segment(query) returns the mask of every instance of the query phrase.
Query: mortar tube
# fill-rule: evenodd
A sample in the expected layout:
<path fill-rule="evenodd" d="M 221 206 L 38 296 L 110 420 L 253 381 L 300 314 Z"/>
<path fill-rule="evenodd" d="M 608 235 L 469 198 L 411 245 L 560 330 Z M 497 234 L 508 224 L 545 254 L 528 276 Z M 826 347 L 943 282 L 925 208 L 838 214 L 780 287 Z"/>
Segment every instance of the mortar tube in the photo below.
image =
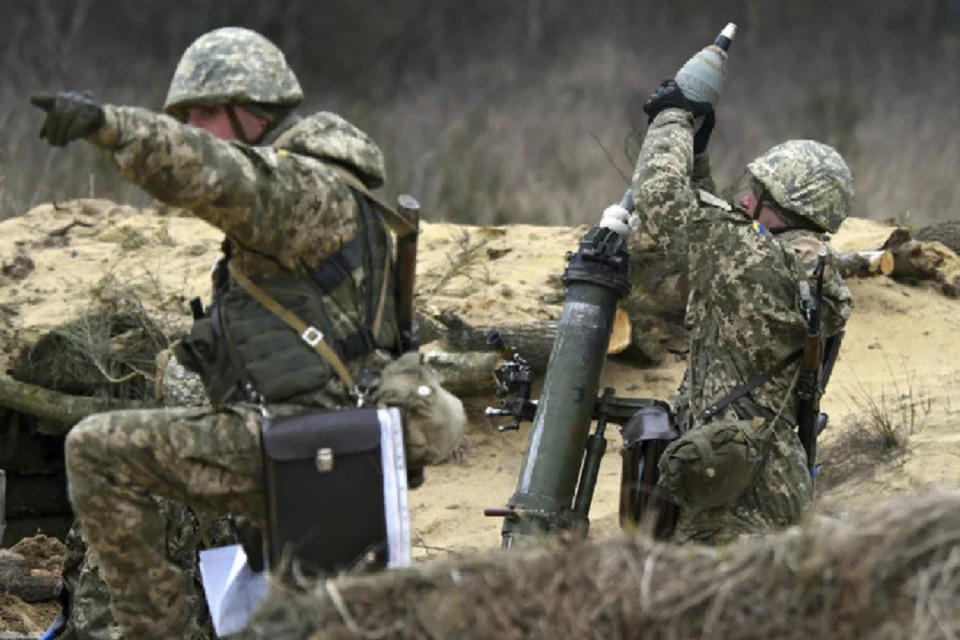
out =
<path fill-rule="evenodd" d="M 516 490 L 507 505 L 517 514 L 505 517 L 502 530 L 503 548 L 510 548 L 525 537 L 568 528 L 584 520 L 571 507 L 583 460 L 618 302 L 630 289 L 627 276 L 628 258 L 625 240 L 614 231 L 596 226 L 587 231 L 577 253 L 571 255 L 563 279 L 568 289 L 531 431 Z"/>

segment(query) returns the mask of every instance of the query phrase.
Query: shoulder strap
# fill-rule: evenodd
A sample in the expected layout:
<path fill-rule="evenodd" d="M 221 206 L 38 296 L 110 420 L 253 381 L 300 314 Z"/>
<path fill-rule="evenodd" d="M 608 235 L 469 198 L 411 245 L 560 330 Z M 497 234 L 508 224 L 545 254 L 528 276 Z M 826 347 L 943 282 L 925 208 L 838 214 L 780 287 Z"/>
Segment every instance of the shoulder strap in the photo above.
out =
<path fill-rule="evenodd" d="M 799 360 L 802 353 L 802 349 L 787 356 L 770 369 L 737 386 L 727 394 L 714 402 L 701 413 L 702 420 L 707 421 L 734 402 L 752 391 L 786 369 L 791 364 Z"/>
<path fill-rule="evenodd" d="M 385 203 L 378 197 L 371 193 L 359 178 L 352 172 L 338 165 L 328 163 L 327 166 L 341 179 L 351 187 L 368 197 L 374 204 L 392 230 L 400 237 L 408 235 L 417 231 L 416 227 L 400 213 Z"/>
<path fill-rule="evenodd" d="M 350 186 L 370 199 L 386 222 L 398 237 L 403 237 L 417 232 L 417 228 L 402 215 L 369 191 L 359 178 L 355 174 L 339 165 L 333 164 L 328 164 L 331 170 L 341 179 Z M 391 271 L 390 266 L 391 257 L 389 251 L 386 256 L 384 268 L 384 276 L 372 325 L 373 336 L 377 336 L 381 325 Z"/>
<path fill-rule="evenodd" d="M 302 339 L 330 364 L 351 392 L 356 389 L 356 383 L 344 363 L 332 348 L 325 342 L 323 333 L 313 326 L 309 326 L 293 313 L 285 308 L 251 280 L 234 267 L 233 263 L 228 263 L 230 274 L 247 293 L 298 333 Z"/>

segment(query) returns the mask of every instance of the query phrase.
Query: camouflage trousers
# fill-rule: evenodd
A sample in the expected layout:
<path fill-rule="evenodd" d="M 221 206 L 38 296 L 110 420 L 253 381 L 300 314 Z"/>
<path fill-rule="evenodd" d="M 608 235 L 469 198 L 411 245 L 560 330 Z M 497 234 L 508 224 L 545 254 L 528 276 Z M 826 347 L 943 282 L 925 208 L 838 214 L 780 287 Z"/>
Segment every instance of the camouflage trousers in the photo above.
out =
<path fill-rule="evenodd" d="M 168 561 L 181 568 L 187 576 L 188 589 L 185 594 L 187 627 L 183 636 L 185 640 L 216 640 L 200 580 L 197 549 L 206 546 L 222 546 L 235 543 L 238 539 L 229 518 L 218 518 L 208 525 L 200 521 L 191 510 L 177 503 L 158 498 L 157 502 L 166 523 L 166 548 Z M 67 552 L 61 574 L 70 594 L 70 613 L 66 628 L 59 640 L 123 640 L 122 632 L 113 615 L 110 592 L 101 576 L 96 555 L 86 545 L 79 525 L 75 522 L 68 533 L 65 542 Z"/>
<path fill-rule="evenodd" d="M 233 514 L 247 517 L 262 528 L 265 519 L 258 414 L 253 407 L 238 406 L 216 410 L 207 407 L 117 411 L 90 416 L 76 425 L 67 436 L 65 454 L 70 499 L 83 535 L 99 564 L 100 574 L 113 596 L 113 613 L 126 638 L 189 638 L 187 631 L 189 614 L 185 603 L 194 577 L 167 556 L 167 524 L 156 496 L 182 504 L 202 514 Z"/>
<path fill-rule="evenodd" d="M 719 544 L 733 540 L 743 535 L 772 533 L 800 523 L 811 511 L 813 503 L 813 491 L 805 453 L 795 432 L 781 422 L 771 430 L 772 440 L 762 469 L 755 483 L 732 503 L 694 512 L 681 509 L 673 538 L 677 543 L 691 541 L 706 544 Z"/>

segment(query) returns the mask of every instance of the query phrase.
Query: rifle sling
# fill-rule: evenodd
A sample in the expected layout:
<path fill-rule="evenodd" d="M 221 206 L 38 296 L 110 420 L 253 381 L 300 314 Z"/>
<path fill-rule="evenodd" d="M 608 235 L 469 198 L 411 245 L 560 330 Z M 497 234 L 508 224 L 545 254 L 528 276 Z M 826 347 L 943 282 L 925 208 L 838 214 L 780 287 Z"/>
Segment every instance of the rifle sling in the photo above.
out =
<path fill-rule="evenodd" d="M 370 199 L 384 218 L 388 226 L 396 233 L 399 238 L 417 232 L 417 226 L 398 212 L 369 191 L 369 190 L 357 176 L 347 169 L 335 164 L 326 165 L 341 179 L 350 186 Z"/>
<path fill-rule="evenodd" d="M 707 421 L 734 402 L 744 396 L 783 371 L 791 364 L 799 360 L 804 350 L 800 349 L 784 358 L 770 369 L 737 386 L 728 393 L 707 407 L 701 414 L 701 420 Z"/>

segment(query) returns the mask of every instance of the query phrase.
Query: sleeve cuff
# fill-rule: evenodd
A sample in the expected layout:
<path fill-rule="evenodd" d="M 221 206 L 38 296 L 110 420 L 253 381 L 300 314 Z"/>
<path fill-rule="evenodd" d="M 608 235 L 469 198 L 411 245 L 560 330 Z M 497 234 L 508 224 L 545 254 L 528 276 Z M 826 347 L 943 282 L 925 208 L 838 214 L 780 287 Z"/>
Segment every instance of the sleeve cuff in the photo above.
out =
<path fill-rule="evenodd" d="M 120 134 L 119 120 L 116 107 L 112 105 L 103 105 L 104 119 L 103 125 L 86 139 L 92 144 L 103 149 L 113 150 L 119 146 Z"/>

